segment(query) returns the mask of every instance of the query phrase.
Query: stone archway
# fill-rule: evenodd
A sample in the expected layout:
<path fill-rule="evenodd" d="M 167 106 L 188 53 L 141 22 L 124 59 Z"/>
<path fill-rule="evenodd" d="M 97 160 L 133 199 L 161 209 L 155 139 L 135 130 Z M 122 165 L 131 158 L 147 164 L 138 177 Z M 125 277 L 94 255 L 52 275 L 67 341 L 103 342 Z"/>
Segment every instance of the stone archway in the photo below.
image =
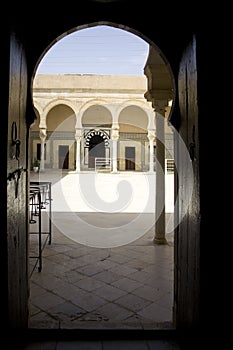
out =
<path fill-rule="evenodd" d="M 183 303 L 183 305 L 186 305 L 186 303 Z M 186 318 L 184 317 L 183 317 L 184 319 Z M 183 283 L 184 285 L 184 282 Z M 184 297 L 184 299 L 185 299 L 185 298 Z M 183 299 L 182 298 L 182 300 L 183 300 Z"/>
<path fill-rule="evenodd" d="M 95 168 L 95 162 L 96 158 L 105 158 L 105 146 L 103 137 L 101 135 L 95 134 L 95 135 L 91 137 L 89 145 L 88 162 L 88 167 L 91 168 Z"/>

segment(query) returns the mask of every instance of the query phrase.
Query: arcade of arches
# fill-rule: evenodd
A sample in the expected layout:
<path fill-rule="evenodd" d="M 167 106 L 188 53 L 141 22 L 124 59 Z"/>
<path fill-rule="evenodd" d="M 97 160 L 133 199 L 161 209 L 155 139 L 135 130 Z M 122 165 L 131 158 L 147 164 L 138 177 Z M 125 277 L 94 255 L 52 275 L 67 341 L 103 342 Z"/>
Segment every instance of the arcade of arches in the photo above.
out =
<path fill-rule="evenodd" d="M 156 125 L 156 112 L 151 103 L 144 98 L 147 91 L 147 78 L 143 76 L 71 75 L 37 75 L 34 80 L 33 93 L 33 100 L 37 115 L 37 120 L 31 127 L 31 165 L 35 159 L 40 159 L 40 170 L 51 169 L 64 169 L 80 171 L 94 170 L 99 159 L 100 164 L 109 165 L 110 172 L 127 171 L 138 171 L 155 172 L 155 160 L 156 138 L 158 125 Z M 165 159 L 173 159 L 173 133 L 165 121 L 164 128 Z M 166 119 L 169 115 L 171 107 L 167 99 L 163 104 L 163 115 Z"/>

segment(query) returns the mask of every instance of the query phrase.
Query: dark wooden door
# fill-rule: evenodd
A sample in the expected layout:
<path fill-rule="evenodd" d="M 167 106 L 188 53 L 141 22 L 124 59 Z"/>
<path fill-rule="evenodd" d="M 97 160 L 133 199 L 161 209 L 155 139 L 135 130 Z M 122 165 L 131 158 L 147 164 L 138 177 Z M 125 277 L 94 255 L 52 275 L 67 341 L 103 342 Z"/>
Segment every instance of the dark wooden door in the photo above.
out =
<path fill-rule="evenodd" d="M 175 305 L 178 317 L 177 324 L 185 324 L 187 328 L 196 323 L 199 318 L 199 281 L 200 277 L 199 273 L 200 265 L 200 179 L 199 170 L 199 128 L 198 124 L 199 120 L 197 72 L 196 38 L 193 37 L 183 54 L 180 64 L 178 80 L 178 87 L 180 114 L 179 138 L 176 134 L 175 141 L 175 161 L 178 175 L 176 180 L 179 193 L 177 200 L 179 205 L 175 209 L 175 218 L 179 224 L 176 231 L 177 243 L 177 275 L 175 288 L 176 292 Z"/>
<path fill-rule="evenodd" d="M 135 170 L 135 147 L 125 147 L 125 170 Z"/>
<path fill-rule="evenodd" d="M 8 115 L 8 132 L 2 129 L 2 137 L 8 136 L 7 147 L 2 147 L 6 152 L 3 156 L 2 163 L 7 159 L 7 171 L 1 171 L 4 177 L 8 176 L 7 181 L 7 192 L 6 189 L 6 178 L 3 182 L 7 205 L 1 205 L 1 226 L 3 230 L 1 236 L 0 245 L 3 249 L 1 253 L 0 264 L 4 271 L 1 275 L 3 282 L 1 288 L 1 292 L 3 296 L 8 295 L 7 301 L 2 308 L 2 318 L 6 320 L 8 327 L 17 328 L 26 328 L 28 323 L 28 293 L 29 289 L 27 256 L 28 252 L 28 207 L 27 186 L 28 188 L 27 155 L 28 143 L 26 121 L 27 85 L 27 66 L 23 46 L 18 38 L 12 33 L 10 39 L 10 49 L 4 52 L 9 52 L 9 68 L 8 72 L 9 86 Z M 3 113 L 2 127 L 4 128 L 7 120 L 7 113 Z M 7 310 L 7 317 L 4 313 L 5 307 Z M 7 208 L 7 212 L 3 211 L 2 208 Z M 7 226 L 7 232 L 4 231 Z"/>
<path fill-rule="evenodd" d="M 69 146 L 67 145 L 59 145 L 59 169 L 68 169 L 69 167 Z"/>
<path fill-rule="evenodd" d="M 99 135 L 94 135 L 91 139 L 90 141 L 89 150 L 88 167 L 90 168 L 94 168 L 95 166 L 95 159 L 98 158 L 105 158 L 105 146 L 103 137 Z"/>

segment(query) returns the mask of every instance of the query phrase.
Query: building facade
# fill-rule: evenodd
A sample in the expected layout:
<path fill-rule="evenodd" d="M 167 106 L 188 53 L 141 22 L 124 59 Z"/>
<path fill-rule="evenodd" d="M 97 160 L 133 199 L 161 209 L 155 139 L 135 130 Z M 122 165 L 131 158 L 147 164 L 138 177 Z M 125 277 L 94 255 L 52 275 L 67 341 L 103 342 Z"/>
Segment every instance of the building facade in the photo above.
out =
<path fill-rule="evenodd" d="M 30 129 L 30 143 L 31 167 L 36 159 L 40 161 L 40 170 L 51 169 L 61 169 L 74 170 L 78 172 L 101 170 L 114 172 L 125 171 L 139 171 L 154 172 L 156 168 L 155 150 L 156 146 L 156 131 L 155 112 L 151 103 L 147 101 L 144 95 L 147 90 L 147 80 L 145 76 L 78 75 L 35 75 L 33 89 L 33 103 L 36 111 L 37 119 Z M 166 151 L 165 158 L 166 162 L 173 161 L 173 135 L 171 130 L 165 122 L 165 147 Z M 165 118 L 169 116 L 170 108 L 168 105 L 165 114 Z"/>

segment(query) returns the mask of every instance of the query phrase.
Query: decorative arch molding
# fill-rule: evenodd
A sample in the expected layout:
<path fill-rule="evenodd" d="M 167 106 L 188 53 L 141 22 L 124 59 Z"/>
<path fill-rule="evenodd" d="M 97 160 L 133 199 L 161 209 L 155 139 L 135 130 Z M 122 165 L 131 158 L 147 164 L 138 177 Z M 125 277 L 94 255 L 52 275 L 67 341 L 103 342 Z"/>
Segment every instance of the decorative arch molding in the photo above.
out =
<path fill-rule="evenodd" d="M 147 117 L 148 121 L 147 126 L 148 129 L 155 128 L 155 125 L 154 120 L 155 116 L 154 112 L 152 108 L 148 106 L 148 102 L 144 101 L 132 100 L 128 100 L 130 101 L 126 101 L 118 106 L 117 110 L 116 119 L 117 123 L 119 123 L 120 115 L 124 110 L 125 109 L 129 107 L 137 107 L 141 109 L 143 113 L 145 113 Z"/>
<path fill-rule="evenodd" d="M 72 109 L 73 110 L 75 115 L 77 115 L 78 111 L 78 109 L 76 105 L 70 100 L 63 99 L 59 99 L 55 101 L 53 101 L 51 102 L 46 105 L 43 110 L 43 114 L 47 116 L 51 109 L 60 105 L 64 105 Z"/>
<path fill-rule="evenodd" d="M 136 106 L 142 109 L 144 112 L 149 113 L 149 112 L 152 107 L 150 106 L 148 106 L 148 101 L 136 100 L 137 99 L 133 100 L 132 99 L 125 101 L 118 105 L 117 112 L 120 114 L 122 110 L 128 107 L 135 106 Z"/>
<path fill-rule="evenodd" d="M 75 113 L 75 106 L 71 101 L 67 100 L 59 99 L 60 100 L 53 101 L 47 104 L 43 110 L 40 114 L 40 127 L 47 128 L 47 116 L 50 111 L 55 107 L 60 106 L 58 105 L 63 105 L 70 108 L 74 113 L 77 117 L 77 113 Z"/>
<path fill-rule="evenodd" d="M 36 102 L 35 100 L 33 104 L 35 112 L 36 113 L 40 114 L 39 115 L 40 117 L 43 113 L 43 107 L 39 104 L 41 103 L 38 103 L 37 99 Z"/>
<path fill-rule="evenodd" d="M 91 139 L 95 136 L 99 136 L 103 139 L 105 147 L 108 147 L 109 145 L 109 141 L 110 137 L 109 133 L 102 129 L 93 129 L 84 134 L 85 142 L 85 146 L 88 147 L 89 147 Z"/>
<path fill-rule="evenodd" d="M 148 124 L 149 126 L 151 122 L 151 118 L 155 117 L 154 116 L 154 112 L 148 107 L 148 103 L 145 101 L 146 102 L 135 100 L 128 100 L 130 101 L 126 101 L 118 106 L 116 113 L 117 122 L 119 122 L 119 117 L 123 110 L 129 107 L 137 107 L 141 109 L 143 113 L 145 113 L 147 116 L 148 120 Z"/>
<path fill-rule="evenodd" d="M 99 106 L 100 106 L 106 109 L 111 115 L 112 120 L 113 122 L 113 113 L 114 109 L 112 107 L 114 106 L 110 104 L 109 101 L 102 99 L 93 99 L 84 103 L 79 109 L 79 115 L 81 125 L 82 123 L 82 119 L 84 115 L 84 114 L 90 107 Z"/>

